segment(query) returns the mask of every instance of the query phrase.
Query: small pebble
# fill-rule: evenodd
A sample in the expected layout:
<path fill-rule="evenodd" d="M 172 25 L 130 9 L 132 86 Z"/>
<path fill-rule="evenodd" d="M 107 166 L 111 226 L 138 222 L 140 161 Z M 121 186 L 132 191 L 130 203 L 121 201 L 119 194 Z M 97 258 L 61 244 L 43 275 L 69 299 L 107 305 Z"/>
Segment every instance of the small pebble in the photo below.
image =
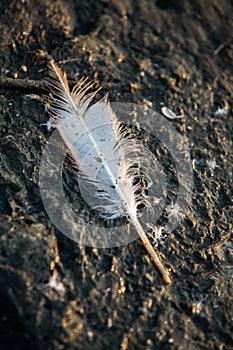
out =
<path fill-rule="evenodd" d="M 22 65 L 21 68 L 21 69 L 23 72 L 27 72 L 27 66 L 26 65 Z"/>

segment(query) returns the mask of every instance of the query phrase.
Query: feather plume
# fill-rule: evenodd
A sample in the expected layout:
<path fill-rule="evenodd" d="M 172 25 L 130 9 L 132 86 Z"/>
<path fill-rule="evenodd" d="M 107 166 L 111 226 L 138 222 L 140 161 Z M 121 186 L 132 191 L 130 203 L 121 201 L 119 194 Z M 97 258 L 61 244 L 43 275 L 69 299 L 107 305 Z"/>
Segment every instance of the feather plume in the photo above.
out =
<path fill-rule="evenodd" d="M 166 283 L 171 283 L 168 273 L 162 264 L 144 231 L 137 217 L 137 209 L 140 204 L 148 205 L 146 196 L 142 195 L 140 189 L 140 181 L 135 181 L 143 176 L 149 184 L 150 180 L 146 169 L 139 169 L 140 160 L 138 155 L 143 153 L 143 148 L 137 140 L 129 138 L 114 114 L 106 96 L 95 104 L 90 105 L 99 90 L 88 92 L 95 84 L 82 78 L 72 90 L 70 90 L 66 76 L 55 63 L 51 61 L 49 87 L 53 96 L 53 100 L 50 112 L 52 120 L 68 148 L 76 167 L 78 168 L 79 184 L 82 193 L 89 204 L 95 209 L 99 211 L 102 217 L 114 219 L 127 216 L 135 228 L 144 245 Z"/>

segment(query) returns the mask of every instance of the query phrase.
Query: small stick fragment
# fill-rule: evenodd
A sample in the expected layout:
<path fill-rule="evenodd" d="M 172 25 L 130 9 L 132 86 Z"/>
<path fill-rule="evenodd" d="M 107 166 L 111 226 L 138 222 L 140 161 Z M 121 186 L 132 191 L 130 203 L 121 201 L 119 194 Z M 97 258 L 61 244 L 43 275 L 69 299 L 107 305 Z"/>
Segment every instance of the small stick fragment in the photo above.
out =
<path fill-rule="evenodd" d="M 22 91 L 26 93 L 44 93 L 49 90 L 47 90 L 46 83 L 42 80 L 22 79 L 17 79 L 5 77 L 0 77 L 0 90 L 3 90 Z"/>

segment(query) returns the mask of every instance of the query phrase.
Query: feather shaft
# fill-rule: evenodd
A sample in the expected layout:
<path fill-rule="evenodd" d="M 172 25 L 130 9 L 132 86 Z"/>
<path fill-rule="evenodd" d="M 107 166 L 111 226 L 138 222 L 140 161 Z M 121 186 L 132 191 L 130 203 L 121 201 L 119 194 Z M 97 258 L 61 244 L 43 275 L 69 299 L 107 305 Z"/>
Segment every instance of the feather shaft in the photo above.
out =
<path fill-rule="evenodd" d="M 167 271 L 164 267 L 159 258 L 155 250 L 151 244 L 142 227 L 140 223 L 137 218 L 138 217 L 131 217 L 131 220 L 137 231 L 146 249 L 153 261 L 156 267 L 160 273 L 163 279 L 166 284 L 171 284 L 171 280 Z"/>

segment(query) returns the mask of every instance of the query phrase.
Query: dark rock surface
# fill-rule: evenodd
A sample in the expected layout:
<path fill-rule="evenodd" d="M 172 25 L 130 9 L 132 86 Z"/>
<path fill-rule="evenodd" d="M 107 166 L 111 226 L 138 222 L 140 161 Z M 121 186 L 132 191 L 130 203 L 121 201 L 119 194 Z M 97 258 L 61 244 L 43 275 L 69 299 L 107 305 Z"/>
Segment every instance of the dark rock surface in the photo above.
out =
<path fill-rule="evenodd" d="M 230 0 L 195 1 L 151 0 L 140 1 L 126 0 L 97 1 L 61 0 L 50 1 L 4 0 L 0 2 L 0 73 L 2 77 L 29 79 L 43 79 L 47 77 L 46 54 L 50 54 L 73 81 L 84 75 L 97 80 L 103 87 L 103 93 L 109 92 L 110 100 L 142 104 L 148 101 L 158 113 L 163 104 L 184 117 L 171 122 L 190 144 L 191 157 L 194 162 L 194 187 L 192 201 L 184 219 L 159 250 L 164 262 L 171 270 L 172 285 L 166 287 L 150 261 L 140 241 L 136 241 L 127 246 L 111 249 L 97 249 L 76 244 L 57 231 L 47 216 L 40 198 L 38 176 L 41 154 L 49 135 L 42 125 L 48 118 L 41 101 L 29 98 L 19 91 L 0 90 L 0 268 L 0 349 L 9 349 L 120 349 L 187 350 L 208 349 L 233 350 L 232 321 L 233 307 L 232 284 L 233 259 L 232 230 L 232 131 L 232 41 L 233 31 L 232 18 L 233 6 Z M 222 114 L 214 114 L 218 108 L 224 109 Z"/>

